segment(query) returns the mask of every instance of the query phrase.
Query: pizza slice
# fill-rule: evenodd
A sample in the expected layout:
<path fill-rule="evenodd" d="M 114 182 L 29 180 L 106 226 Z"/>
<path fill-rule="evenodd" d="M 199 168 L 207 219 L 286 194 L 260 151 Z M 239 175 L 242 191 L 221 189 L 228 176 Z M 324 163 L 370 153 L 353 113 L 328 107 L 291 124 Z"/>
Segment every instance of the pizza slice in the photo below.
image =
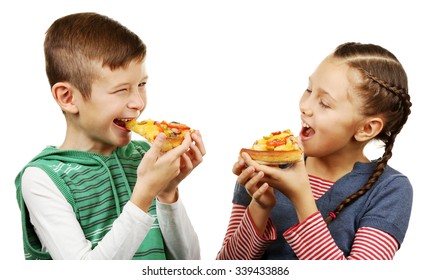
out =
<path fill-rule="evenodd" d="M 187 131 L 191 133 L 194 131 L 189 127 L 183 124 L 176 122 L 156 121 L 149 119 L 141 121 L 133 120 L 126 122 L 125 127 L 130 130 L 142 136 L 146 139 L 151 143 L 153 143 L 158 134 L 163 133 L 166 135 L 166 140 L 162 148 L 162 151 L 166 152 L 178 146 L 183 142 L 185 135 Z"/>
<path fill-rule="evenodd" d="M 248 153 L 252 159 L 260 164 L 271 165 L 281 165 L 296 162 L 302 158 L 303 151 L 299 146 L 297 140 L 291 131 L 287 129 L 288 130 L 274 132 L 255 141 L 253 145 L 250 149 L 245 148 L 241 149 L 240 154 L 244 152 Z"/>

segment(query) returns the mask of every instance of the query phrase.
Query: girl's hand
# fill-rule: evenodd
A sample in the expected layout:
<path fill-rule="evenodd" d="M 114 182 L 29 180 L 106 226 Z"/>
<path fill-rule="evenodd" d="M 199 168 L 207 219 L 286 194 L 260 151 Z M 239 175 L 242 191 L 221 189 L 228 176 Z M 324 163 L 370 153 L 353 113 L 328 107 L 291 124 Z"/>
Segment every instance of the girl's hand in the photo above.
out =
<path fill-rule="evenodd" d="M 252 198 L 252 200 L 248 207 L 251 218 L 253 220 L 255 227 L 259 234 L 263 235 L 272 209 L 275 206 L 276 200 L 273 189 L 267 183 L 263 183 L 264 174 L 262 171 L 256 172 L 256 169 L 252 166 L 247 167 L 245 162 L 241 157 L 234 165 L 232 170 L 234 174 L 238 175 L 237 183 L 244 186 L 249 194 Z"/>
<path fill-rule="evenodd" d="M 237 179 L 237 182 L 245 187 L 248 193 L 253 199 L 252 203 L 259 207 L 263 210 L 269 213 L 272 209 L 276 203 L 276 199 L 272 188 L 266 183 L 261 182 L 265 174 L 261 171 L 259 172 L 255 172 L 255 167 L 250 166 L 242 170 Z"/>
<path fill-rule="evenodd" d="M 255 162 L 247 153 L 243 153 L 242 156 L 244 160 L 245 164 L 256 169 L 256 172 L 262 171 L 265 175 L 262 179 L 262 183 L 266 182 L 272 187 L 276 188 L 288 197 L 293 196 L 309 185 L 308 175 L 306 171 L 304 162 L 303 160 L 296 162 L 287 168 L 281 168 L 277 166 L 272 166 L 262 165 Z"/>
<path fill-rule="evenodd" d="M 299 221 L 303 220 L 316 211 L 317 209 L 312 193 L 307 171 L 306 172 L 305 164 L 303 159 L 295 163 L 291 166 L 285 169 L 283 169 L 276 167 L 261 165 L 252 160 L 247 153 L 243 153 L 242 156 L 244 160 L 244 164 L 255 169 L 255 172 L 263 172 L 264 176 L 260 180 L 261 184 L 267 183 L 272 187 L 277 189 L 291 200 L 296 210 Z"/>
<path fill-rule="evenodd" d="M 264 184 L 261 180 L 265 177 L 263 172 L 256 172 L 256 169 L 252 166 L 248 166 L 243 158 L 239 157 L 238 161 L 234 165 L 232 169 L 233 173 L 238 176 L 237 181 L 239 184 L 245 187 L 249 195 L 253 198 L 254 202 L 263 209 L 267 210 L 271 210 L 274 206 L 276 201 L 274 193 L 272 188 L 268 184 Z"/>

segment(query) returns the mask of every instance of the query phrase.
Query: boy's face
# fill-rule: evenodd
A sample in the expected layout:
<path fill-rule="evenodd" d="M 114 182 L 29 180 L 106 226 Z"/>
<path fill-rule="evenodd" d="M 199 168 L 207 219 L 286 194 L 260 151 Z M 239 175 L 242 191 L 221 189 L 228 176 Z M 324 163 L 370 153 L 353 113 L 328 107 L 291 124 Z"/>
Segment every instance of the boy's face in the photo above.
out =
<path fill-rule="evenodd" d="M 78 116 L 75 123 L 77 127 L 76 132 L 79 136 L 74 138 L 80 139 L 82 145 L 79 149 L 93 152 L 101 154 L 110 154 L 116 147 L 127 145 L 131 140 L 131 132 L 123 127 L 120 120 L 138 118 L 146 106 L 146 83 L 148 78 L 144 61 L 141 62 L 133 61 L 126 67 L 117 69 L 113 71 L 108 67 L 100 67 L 99 77 L 93 82 L 91 96 L 88 100 L 84 100 L 80 94 L 75 95 L 76 105 L 78 109 Z"/>

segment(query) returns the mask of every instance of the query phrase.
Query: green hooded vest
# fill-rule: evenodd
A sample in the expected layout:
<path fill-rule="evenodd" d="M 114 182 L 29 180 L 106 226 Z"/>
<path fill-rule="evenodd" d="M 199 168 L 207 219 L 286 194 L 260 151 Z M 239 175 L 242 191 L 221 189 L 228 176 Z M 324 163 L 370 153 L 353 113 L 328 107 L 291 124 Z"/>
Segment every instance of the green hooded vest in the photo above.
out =
<path fill-rule="evenodd" d="M 26 168 L 31 166 L 40 168 L 45 171 L 57 186 L 66 199 L 71 205 L 87 239 L 91 241 L 93 249 L 111 228 L 114 221 L 118 218 L 124 206 L 129 200 L 136 182 L 136 170 L 143 156 L 150 146 L 146 142 L 138 141 L 132 141 L 129 145 L 118 148 L 108 157 L 93 153 L 70 150 L 60 150 L 54 147 L 48 147 L 30 161 L 18 175 L 15 180 L 17 199 L 21 211 L 24 251 L 26 259 L 51 259 L 50 253 L 41 251 L 41 244 L 29 219 L 29 214 L 22 196 L 21 187 L 21 177 Z M 158 224 L 155 199 L 147 213 L 157 218 L 144 240 L 134 255 L 133 259 L 166 259 L 163 238 Z"/>

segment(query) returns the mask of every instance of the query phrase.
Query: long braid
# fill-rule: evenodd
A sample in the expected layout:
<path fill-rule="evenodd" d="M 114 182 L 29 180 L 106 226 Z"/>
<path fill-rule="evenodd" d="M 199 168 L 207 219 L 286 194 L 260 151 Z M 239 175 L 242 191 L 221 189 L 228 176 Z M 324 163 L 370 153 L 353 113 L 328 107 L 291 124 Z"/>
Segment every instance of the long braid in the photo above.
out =
<path fill-rule="evenodd" d="M 394 134 L 389 137 L 385 147 L 385 151 L 382 157 L 378 159 L 375 170 L 374 171 L 369 178 L 366 184 L 355 193 L 349 196 L 345 199 L 332 211 L 333 215 L 330 215 L 325 218 L 325 223 L 329 223 L 347 206 L 355 201 L 369 190 L 372 189 L 371 188 L 378 179 L 383 172 L 386 166 L 388 161 L 392 156 L 392 149 L 395 139 L 396 135 Z"/>
<path fill-rule="evenodd" d="M 405 110 L 405 114 L 403 116 L 403 120 L 401 121 L 402 125 L 398 127 L 398 132 L 395 134 L 398 134 L 407 120 L 408 116 L 411 112 L 410 108 L 412 104 L 410 100 L 410 96 L 408 93 L 407 89 L 401 88 L 395 85 L 390 84 L 378 78 L 370 73 L 367 73 L 367 76 L 375 82 L 381 86 L 385 88 L 403 101 L 398 103 L 398 104 L 403 105 L 405 106 L 403 108 L 399 108 L 393 109 L 397 112 L 402 109 Z"/>
<path fill-rule="evenodd" d="M 412 104 L 408 93 L 407 88 L 400 87 L 394 84 L 389 83 L 366 70 L 360 66 L 360 63 L 354 62 L 350 64 L 362 73 L 365 80 L 370 80 L 368 85 L 373 83 L 378 85 L 377 93 L 381 93 L 383 89 L 387 94 L 387 98 L 390 98 L 391 104 L 388 115 L 392 115 L 402 113 L 401 118 L 392 117 L 397 120 L 387 127 L 375 138 L 382 140 L 385 144 L 385 151 L 381 158 L 377 159 L 376 167 L 366 183 L 356 192 L 352 194 L 345 199 L 325 218 L 325 222 L 329 223 L 347 206 L 355 201 L 369 190 L 370 190 L 383 172 L 389 160 L 392 156 L 392 150 L 396 137 L 406 122 L 411 111 L 410 108 Z M 359 45 L 355 43 L 349 43 L 340 46 L 336 51 L 340 57 L 351 57 L 359 54 L 357 47 L 366 47 L 361 50 L 369 51 L 369 47 L 373 48 L 377 47 L 377 54 L 381 55 L 380 59 L 387 59 L 389 55 L 390 61 L 400 64 L 393 55 L 382 48 L 374 45 Z M 367 87 L 365 91 L 369 91 L 371 87 Z"/>

